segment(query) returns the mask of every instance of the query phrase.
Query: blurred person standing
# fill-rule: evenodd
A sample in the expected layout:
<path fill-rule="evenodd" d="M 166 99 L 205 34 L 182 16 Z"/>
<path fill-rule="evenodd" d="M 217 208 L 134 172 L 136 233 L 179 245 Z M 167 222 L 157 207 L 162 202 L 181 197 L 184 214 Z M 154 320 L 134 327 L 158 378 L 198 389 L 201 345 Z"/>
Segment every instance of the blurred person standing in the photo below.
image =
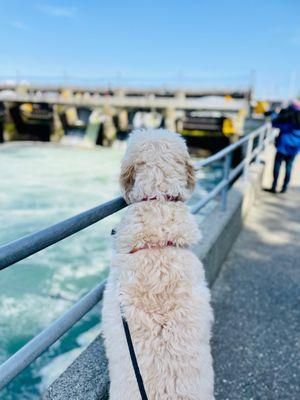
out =
<path fill-rule="evenodd" d="M 294 101 L 286 108 L 281 110 L 272 120 L 272 126 L 279 129 L 280 132 L 275 141 L 276 150 L 277 150 L 274 162 L 273 177 L 273 183 L 271 189 L 269 189 L 272 193 L 276 193 L 277 182 L 281 166 L 283 161 L 285 162 L 285 176 L 283 185 L 280 193 L 285 193 L 288 187 L 291 175 L 293 163 L 297 155 L 300 151 L 300 101 Z"/>

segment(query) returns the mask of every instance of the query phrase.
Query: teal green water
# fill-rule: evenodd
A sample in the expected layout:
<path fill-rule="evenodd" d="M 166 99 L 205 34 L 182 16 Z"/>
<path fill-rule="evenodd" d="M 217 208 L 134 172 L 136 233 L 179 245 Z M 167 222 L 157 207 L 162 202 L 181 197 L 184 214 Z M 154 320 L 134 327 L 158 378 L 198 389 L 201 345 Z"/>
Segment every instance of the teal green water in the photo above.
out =
<path fill-rule="evenodd" d="M 1 176 L 0 209 L 0 244 L 38 230 L 110 199 L 118 194 L 118 184 L 117 179 L 123 150 L 99 148 L 92 150 L 87 150 L 48 145 L 16 144 L 8 147 L 4 146 L 0 151 Z M 0 279 L 0 364 L 46 326 L 64 312 L 75 301 L 104 278 L 110 257 L 109 234 L 119 215 L 115 214 L 101 222 L 1 272 Z M 38 398 L 40 394 L 49 383 L 82 349 L 98 331 L 99 312 L 96 306 L 76 327 L 14 381 L 0 396 L 4 400 L 21 400 Z"/>
<path fill-rule="evenodd" d="M 40 229 L 111 199 L 118 194 L 118 174 L 124 147 L 108 149 L 100 147 L 92 150 L 88 150 L 48 144 L 31 144 L 18 143 L 0 146 L 0 166 L 1 170 L 0 185 L 0 245 Z M 110 257 L 110 231 L 119 218 L 120 212 L 93 226 L 5 270 L 0 273 L 0 363 L 4 361 L 67 309 L 80 297 L 105 277 Z M 99 332 L 99 307 L 95 307 L 92 311 L 8 386 L 0 395 L 0 400 L 37 400 L 45 389 L 72 361 L 91 341 Z M 206 179 L 202 176 L 201 184 L 207 187 L 212 186 L 218 175 L 217 170 L 206 171 Z M 198 188 L 198 197 L 202 193 Z"/>

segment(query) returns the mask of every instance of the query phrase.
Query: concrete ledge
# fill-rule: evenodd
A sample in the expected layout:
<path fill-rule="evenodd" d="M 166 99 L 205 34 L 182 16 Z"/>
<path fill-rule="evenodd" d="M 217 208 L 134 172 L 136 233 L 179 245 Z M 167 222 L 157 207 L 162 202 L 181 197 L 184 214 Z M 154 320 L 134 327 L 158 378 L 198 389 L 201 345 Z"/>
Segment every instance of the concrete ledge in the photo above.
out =
<path fill-rule="evenodd" d="M 262 164 L 255 165 L 253 164 L 249 172 L 249 179 L 246 184 L 242 177 L 238 180 L 228 193 L 228 202 L 226 212 L 222 212 L 217 208 L 212 211 L 201 224 L 201 228 L 203 235 L 203 239 L 201 243 L 193 248 L 194 253 L 204 262 L 207 279 L 210 287 L 217 276 L 221 266 L 226 257 L 240 230 L 245 216 L 253 204 L 257 193 L 261 186 L 262 177 L 264 168 Z M 99 336 L 70 366 L 48 389 L 43 398 L 45 400 L 107 400 L 109 381 L 106 356 L 101 337 Z"/>
<path fill-rule="evenodd" d="M 249 172 L 249 179 L 246 184 L 242 176 L 228 192 L 227 210 L 223 212 L 218 208 L 212 211 L 200 225 L 203 237 L 203 241 L 198 245 L 193 247 L 194 252 L 204 264 L 206 274 L 206 278 L 210 286 L 212 285 L 219 272 L 221 266 L 240 231 L 244 219 L 248 211 L 252 206 L 255 200 L 257 192 L 260 191 L 264 168 L 264 164 L 258 164 L 252 166 Z"/>
<path fill-rule="evenodd" d="M 98 336 L 87 348 L 48 389 L 43 399 L 52 400 L 104 400 L 108 399 L 108 395 L 109 379 L 107 361 L 101 336 Z"/>

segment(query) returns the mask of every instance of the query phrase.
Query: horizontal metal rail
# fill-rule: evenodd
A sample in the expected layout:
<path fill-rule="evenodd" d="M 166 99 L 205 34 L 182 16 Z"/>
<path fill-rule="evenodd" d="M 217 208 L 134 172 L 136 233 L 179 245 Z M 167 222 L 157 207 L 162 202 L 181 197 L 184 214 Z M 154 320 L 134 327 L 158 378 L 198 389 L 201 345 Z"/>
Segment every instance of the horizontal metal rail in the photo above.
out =
<path fill-rule="evenodd" d="M 60 317 L 44 330 L 30 341 L 0 366 L 0 390 L 5 386 L 39 356 L 54 343 L 64 334 L 102 299 L 105 285 L 105 282 L 102 282 L 82 298 Z"/>
<path fill-rule="evenodd" d="M 62 240 L 118 211 L 127 206 L 126 202 L 123 198 L 119 197 L 61 222 L 37 232 L 26 236 L 1 247 L 0 248 L 0 270 L 5 268 Z M 195 164 L 197 169 L 210 165 L 214 162 L 222 159 L 239 147 L 250 140 L 248 138 L 256 138 L 261 132 L 269 126 L 264 125 L 241 139 L 237 142 L 230 145 L 219 152 Z M 219 193 L 223 186 L 219 191 L 214 188 L 212 192 L 208 194 L 206 198 L 202 199 L 197 207 L 197 211 L 206 204 Z"/>
<path fill-rule="evenodd" d="M 115 199 L 47 228 L 19 239 L 4 246 L 0 247 L 0 270 L 5 268 L 91 225 L 118 211 L 127 206 L 123 198 L 119 197 Z M 6 385 L 65 333 L 102 299 L 105 283 L 104 281 L 83 297 L 64 314 L 29 342 L 0 366 L 0 390 Z M 197 169 L 207 166 L 216 161 L 224 159 L 223 172 L 223 178 L 212 190 L 191 209 L 192 213 L 196 213 L 221 192 L 222 211 L 226 209 L 227 190 L 234 179 L 242 172 L 246 173 L 250 164 L 274 136 L 270 124 L 265 124 L 240 140 L 212 156 L 195 164 Z M 246 156 L 235 168 L 231 169 L 231 159 L 233 151 L 247 142 L 247 149 Z M 258 138 L 258 144 L 254 150 L 253 147 L 255 138 Z"/>
<path fill-rule="evenodd" d="M 197 169 L 199 169 L 209 165 L 214 162 L 221 160 L 225 158 L 223 169 L 223 178 L 207 195 L 191 208 L 191 212 L 195 214 L 220 193 L 226 189 L 225 195 L 222 199 L 221 205 L 222 211 L 226 210 L 227 194 L 227 190 L 229 186 L 240 173 L 253 161 L 268 143 L 273 139 L 274 135 L 270 124 L 266 124 L 241 139 L 237 142 L 229 146 L 212 156 L 195 164 Z M 247 143 L 247 155 L 234 169 L 230 170 L 231 166 L 231 159 L 233 151 L 240 147 Z M 255 138 L 259 138 L 259 142 L 256 148 L 253 151 L 253 144 Z"/>
<path fill-rule="evenodd" d="M 3 269 L 48 247 L 59 241 L 64 239 L 93 224 L 118 211 L 127 206 L 126 202 L 123 198 L 119 197 L 89 210 L 37 232 L 26 236 L 1 247 L 0 248 L 0 270 Z"/>
<path fill-rule="evenodd" d="M 272 127 L 268 124 L 264 124 L 253 131 L 236 142 L 226 147 L 215 154 L 200 161 L 195 163 L 195 165 L 196 169 L 200 169 L 209 165 L 226 157 L 226 155 L 227 155 L 243 145 L 248 142 L 250 138 L 255 138 L 259 136 L 262 132 L 266 131 Z"/>
<path fill-rule="evenodd" d="M 207 196 L 206 196 L 202 199 L 195 205 L 192 207 L 191 211 L 194 215 L 195 214 L 202 208 L 210 201 L 218 195 L 221 191 L 227 184 L 227 181 L 223 180 L 221 180 L 208 194 Z"/>

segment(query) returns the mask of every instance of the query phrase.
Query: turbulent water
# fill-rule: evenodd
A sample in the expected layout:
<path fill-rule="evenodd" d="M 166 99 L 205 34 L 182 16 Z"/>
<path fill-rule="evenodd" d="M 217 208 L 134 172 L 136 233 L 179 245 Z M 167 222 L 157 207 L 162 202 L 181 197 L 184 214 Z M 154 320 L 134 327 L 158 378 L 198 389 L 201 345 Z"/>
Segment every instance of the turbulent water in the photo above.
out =
<path fill-rule="evenodd" d="M 124 146 L 109 149 L 101 148 L 90 150 L 47 144 L 17 143 L 0 146 L 0 245 L 45 227 L 108 200 L 118 195 L 118 174 Z M 0 273 L 0 364 L 71 306 L 74 302 L 106 276 L 110 256 L 109 233 L 120 216 L 120 212 L 73 236 L 5 270 Z M 8 386 L 0 395 L 1 400 L 31 400 L 38 399 L 45 389 L 90 342 L 99 332 L 100 326 L 99 308 L 95 307 L 92 311 Z M 217 166 L 216 169 L 202 173 L 195 199 L 203 194 L 221 175 Z"/>

